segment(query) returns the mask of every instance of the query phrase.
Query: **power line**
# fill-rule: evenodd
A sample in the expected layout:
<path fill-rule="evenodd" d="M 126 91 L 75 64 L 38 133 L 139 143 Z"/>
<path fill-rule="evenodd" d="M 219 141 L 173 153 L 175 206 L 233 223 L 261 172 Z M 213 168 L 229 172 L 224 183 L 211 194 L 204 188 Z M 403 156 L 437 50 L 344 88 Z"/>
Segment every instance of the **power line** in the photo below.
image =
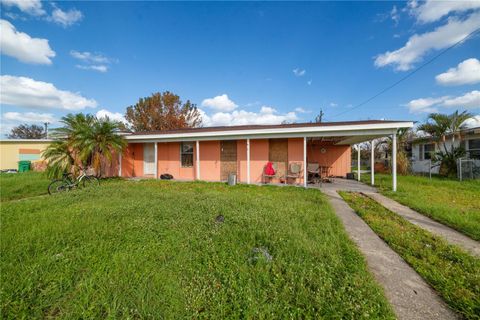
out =
<path fill-rule="evenodd" d="M 373 96 L 360 103 L 349 109 L 337 114 L 331 117 L 333 118 L 337 117 L 351 111 L 352 110 L 360 107 L 366 104 L 387 91 L 391 89 L 397 85 L 410 77 L 428 65 L 447 52 L 466 40 L 480 31 L 480 28 L 477 28 L 466 36 L 449 47 L 445 49 L 432 58 L 397 81 L 389 86 L 385 88 Z"/>

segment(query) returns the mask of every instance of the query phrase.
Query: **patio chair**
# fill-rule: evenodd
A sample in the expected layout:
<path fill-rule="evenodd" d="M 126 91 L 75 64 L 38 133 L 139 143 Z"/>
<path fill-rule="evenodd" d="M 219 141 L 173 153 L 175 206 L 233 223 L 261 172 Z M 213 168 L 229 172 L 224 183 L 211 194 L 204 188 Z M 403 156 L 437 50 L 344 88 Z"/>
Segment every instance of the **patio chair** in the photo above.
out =
<path fill-rule="evenodd" d="M 307 166 L 308 182 L 314 183 L 315 184 L 319 182 L 320 178 L 320 170 L 319 163 L 313 162 L 315 163 L 308 163 Z"/>
<path fill-rule="evenodd" d="M 267 165 L 267 163 L 264 167 L 262 173 L 262 180 L 265 184 L 268 182 L 267 179 L 271 181 L 271 179 L 278 177 L 278 167 L 276 163 L 274 162 L 273 161 L 272 165 L 275 173 L 273 175 L 267 174 L 265 172 Z"/>
<path fill-rule="evenodd" d="M 288 179 L 293 179 L 295 180 L 301 178 L 302 169 L 302 165 L 299 163 L 290 163 L 288 167 L 287 172 L 285 178 L 285 184 L 289 183 L 288 182 Z"/>

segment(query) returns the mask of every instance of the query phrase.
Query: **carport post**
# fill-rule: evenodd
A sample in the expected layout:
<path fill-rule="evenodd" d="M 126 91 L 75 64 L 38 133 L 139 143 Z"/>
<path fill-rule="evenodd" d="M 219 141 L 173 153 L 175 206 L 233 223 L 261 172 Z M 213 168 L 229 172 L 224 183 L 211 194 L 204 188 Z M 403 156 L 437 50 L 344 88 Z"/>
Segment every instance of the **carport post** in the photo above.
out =
<path fill-rule="evenodd" d="M 304 137 L 303 146 L 303 162 L 304 164 L 303 168 L 304 176 L 304 187 L 307 188 L 307 151 L 307 137 Z"/>
<path fill-rule="evenodd" d="M 360 161 L 361 160 L 360 157 L 360 144 L 358 144 L 357 147 L 357 174 L 358 172 L 357 177 L 358 181 L 360 181 L 361 175 L 360 170 L 361 166 Z"/>
<path fill-rule="evenodd" d="M 158 179 L 158 142 L 155 142 L 154 145 L 154 158 L 155 168 L 154 172 L 155 176 L 155 179 Z"/>
<path fill-rule="evenodd" d="M 197 174 L 196 176 L 197 180 L 200 180 L 200 144 L 198 140 L 196 142 L 196 168 Z"/>
<path fill-rule="evenodd" d="M 397 189 L 397 142 L 396 131 L 392 136 L 392 179 L 393 183 L 392 190 L 395 192 Z"/>
<path fill-rule="evenodd" d="M 250 184 L 250 139 L 248 139 L 246 140 L 247 154 L 247 184 Z"/>
<path fill-rule="evenodd" d="M 375 165 L 374 157 L 374 153 L 375 147 L 374 140 L 372 140 L 371 143 L 371 185 L 373 186 L 375 181 L 374 174 L 374 163 Z"/>

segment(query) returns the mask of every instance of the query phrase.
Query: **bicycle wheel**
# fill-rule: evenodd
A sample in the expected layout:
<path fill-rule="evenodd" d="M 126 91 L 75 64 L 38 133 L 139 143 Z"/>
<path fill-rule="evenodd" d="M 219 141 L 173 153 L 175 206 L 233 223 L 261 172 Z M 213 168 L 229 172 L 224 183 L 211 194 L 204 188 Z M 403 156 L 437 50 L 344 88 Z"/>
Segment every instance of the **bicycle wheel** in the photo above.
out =
<path fill-rule="evenodd" d="M 51 195 L 55 193 L 63 192 L 68 190 L 68 184 L 66 181 L 62 180 L 58 179 L 60 180 L 56 180 L 52 181 L 48 187 L 48 191 L 49 195 Z"/>
<path fill-rule="evenodd" d="M 99 186 L 99 179 L 97 177 L 93 176 L 85 176 L 83 179 L 83 187 L 95 187 Z"/>

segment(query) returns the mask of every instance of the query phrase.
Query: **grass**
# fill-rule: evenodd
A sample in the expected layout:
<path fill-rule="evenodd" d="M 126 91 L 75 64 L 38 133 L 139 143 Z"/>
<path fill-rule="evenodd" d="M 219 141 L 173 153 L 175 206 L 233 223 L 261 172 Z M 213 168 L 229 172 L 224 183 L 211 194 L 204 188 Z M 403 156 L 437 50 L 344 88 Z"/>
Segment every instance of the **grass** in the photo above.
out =
<path fill-rule="evenodd" d="M 467 319 L 480 319 L 480 259 L 473 257 L 459 248 L 449 244 L 444 240 L 414 225 L 385 208 L 370 198 L 359 193 L 341 192 L 341 195 L 349 204 L 378 235 L 409 264 L 441 295 L 451 308 L 459 312 Z"/>
<path fill-rule="evenodd" d="M 47 189 L 50 181 L 43 172 L 31 172 L 15 173 L 4 173 L 0 174 L 0 201 L 6 201 L 48 194 L 48 190 Z"/>
<path fill-rule="evenodd" d="M 464 181 L 462 182 L 439 177 L 430 178 L 417 176 L 397 176 L 397 192 L 391 192 L 391 175 L 377 174 L 375 177 L 375 183 L 381 193 L 437 221 L 453 228 L 476 240 L 480 240 L 480 181 L 476 180 Z M 367 176 L 363 175 L 361 180 L 367 184 L 370 180 L 370 175 Z"/>
<path fill-rule="evenodd" d="M 337 318 L 359 319 L 380 318 L 393 319 L 394 315 L 381 290 L 367 270 L 364 259 L 350 240 L 325 198 L 319 191 L 292 187 L 254 186 L 239 185 L 232 187 L 217 183 L 175 183 L 175 182 L 149 181 L 114 181 L 94 189 L 83 189 L 68 193 L 3 203 L 1 219 L 1 309 L 4 318 L 198 318 Z M 273 258 L 270 262 L 260 253 L 255 253 L 252 248 L 266 249 Z M 226 218 L 223 223 L 215 223 L 215 217 L 221 214 Z"/>

